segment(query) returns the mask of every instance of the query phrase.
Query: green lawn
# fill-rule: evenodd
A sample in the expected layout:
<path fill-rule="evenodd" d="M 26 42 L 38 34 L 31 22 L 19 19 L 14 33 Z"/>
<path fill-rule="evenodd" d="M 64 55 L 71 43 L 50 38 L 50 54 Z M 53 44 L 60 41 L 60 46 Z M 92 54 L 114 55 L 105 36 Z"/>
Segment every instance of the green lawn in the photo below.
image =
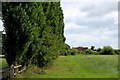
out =
<path fill-rule="evenodd" d="M 56 59 L 51 67 L 49 67 L 45 68 L 45 73 L 43 74 L 40 73 L 41 70 L 39 68 L 31 67 L 27 69 L 24 73 L 20 73 L 22 74 L 15 76 L 18 78 L 117 78 L 118 76 L 117 65 L 118 67 L 118 56 L 116 55 L 77 55 L 75 56 L 61 56 L 57 59 Z"/>
<path fill-rule="evenodd" d="M 5 58 L 0 58 L 0 70 L 8 67 L 8 65 Z"/>

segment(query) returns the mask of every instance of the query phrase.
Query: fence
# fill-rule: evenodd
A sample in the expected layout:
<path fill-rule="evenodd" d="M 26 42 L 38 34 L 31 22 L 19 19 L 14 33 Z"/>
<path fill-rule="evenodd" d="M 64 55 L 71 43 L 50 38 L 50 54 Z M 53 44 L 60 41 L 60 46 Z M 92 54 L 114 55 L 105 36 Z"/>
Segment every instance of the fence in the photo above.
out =
<path fill-rule="evenodd" d="M 5 68 L 7 69 L 0 70 L 0 80 L 3 78 L 8 78 L 6 77 L 13 78 L 14 78 L 16 74 L 20 74 L 22 72 L 27 68 L 25 67 L 24 67 L 21 65 L 16 65 L 18 66 L 11 65 L 10 68 Z M 0 58 L 5 58 L 5 55 L 0 55 Z"/>
<path fill-rule="evenodd" d="M 9 77 L 10 70 L 8 69 L 10 68 L 7 68 L 3 70 L 0 70 L 0 80 L 3 78 L 5 78 Z"/>
<path fill-rule="evenodd" d="M 0 74 L 3 76 L 0 76 L 0 78 L 5 78 L 9 77 L 10 78 L 14 78 L 16 74 L 20 74 L 22 72 L 26 69 L 26 67 L 22 67 L 22 65 L 16 65 L 18 66 L 11 65 L 11 67 L 0 71 Z"/>
<path fill-rule="evenodd" d="M 27 68 L 25 66 L 23 69 L 22 65 L 14 66 L 13 64 L 10 68 L 10 78 L 13 78 L 16 74 L 20 74 L 22 72 Z"/>
<path fill-rule="evenodd" d="M 0 55 L 0 58 L 5 58 L 5 55 Z"/>

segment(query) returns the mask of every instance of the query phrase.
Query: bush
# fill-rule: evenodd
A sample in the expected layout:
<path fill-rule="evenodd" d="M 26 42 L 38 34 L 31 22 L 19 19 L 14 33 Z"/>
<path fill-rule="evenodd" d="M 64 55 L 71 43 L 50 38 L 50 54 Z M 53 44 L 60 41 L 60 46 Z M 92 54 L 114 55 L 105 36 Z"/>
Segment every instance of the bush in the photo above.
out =
<path fill-rule="evenodd" d="M 99 52 L 103 49 L 99 48 L 98 47 L 97 52 Z"/>
<path fill-rule="evenodd" d="M 71 52 L 71 55 L 75 55 L 75 52 Z"/>
<path fill-rule="evenodd" d="M 67 56 L 67 53 L 64 53 L 65 56 Z"/>
<path fill-rule="evenodd" d="M 78 54 L 78 50 L 74 49 L 69 49 L 68 55 L 69 54 L 70 55 L 74 55 Z"/>
<path fill-rule="evenodd" d="M 114 52 L 114 54 L 120 54 L 120 51 L 115 49 Z"/>
<path fill-rule="evenodd" d="M 102 55 L 110 55 L 114 54 L 114 51 L 112 47 L 108 46 L 104 46 L 101 52 L 99 53 Z"/>
<path fill-rule="evenodd" d="M 92 50 L 90 49 L 89 49 L 84 52 L 87 54 L 94 54 Z"/>

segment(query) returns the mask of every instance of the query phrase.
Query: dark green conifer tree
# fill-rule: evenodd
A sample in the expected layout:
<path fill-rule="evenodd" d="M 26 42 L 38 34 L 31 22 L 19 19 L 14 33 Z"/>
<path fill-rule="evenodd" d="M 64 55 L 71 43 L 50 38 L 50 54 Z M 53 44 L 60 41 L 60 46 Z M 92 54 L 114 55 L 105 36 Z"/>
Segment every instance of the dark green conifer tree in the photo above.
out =
<path fill-rule="evenodd" d="M 19 64 L 25 65 L 32 64 L 39 65 L 37 66 L 42 67 L 46 65 L 54 59 L 61 53 L 64 53 L 66 49 L 65 40 L 65 38 L 63 34 L 64 33 L 64 29 L 63 14 L 62 10 L 60 6 L 60 2 L 32 2 L 26 3 L 18 2 L 14 3 L 10 2 L 4 2 L 3 5 L 4 8 L 2 10 L 3 14 L 2 18 L 4 25 L 6 34 L 5 35 L 3 45 L 4 43 L 4 50 L 6 57 L 7 60 L 9 64 L 9 66 L 12 64 L 16 65 Z"/>

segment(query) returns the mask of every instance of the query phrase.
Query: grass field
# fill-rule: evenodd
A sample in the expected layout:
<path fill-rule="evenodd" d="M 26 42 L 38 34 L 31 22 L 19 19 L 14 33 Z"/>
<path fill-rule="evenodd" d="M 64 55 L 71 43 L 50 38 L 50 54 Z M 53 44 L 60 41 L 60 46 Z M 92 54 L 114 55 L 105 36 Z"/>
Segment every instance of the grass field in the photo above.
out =
<path fill-rule="evenodd" d="M 20 74 L 15 77 L 20 78 L 117 78 L 118 76 L 117 65 L 118 67 L 118 56 L 116 55 L 78 55 L 74 56 L 61 56 L 57 59 L 54 61 L 53 65 L 48 67 L 44 69 L 44 74 L 41 74 L 40 71 L 42 71 L 38 68 L 32 67 L 28 68 L 25 72 Z"/>
<path fill-rule="evenodd" d="M 0 58 L 0 70 L 8 67 L 8 65 L 5 58 Z"/>

